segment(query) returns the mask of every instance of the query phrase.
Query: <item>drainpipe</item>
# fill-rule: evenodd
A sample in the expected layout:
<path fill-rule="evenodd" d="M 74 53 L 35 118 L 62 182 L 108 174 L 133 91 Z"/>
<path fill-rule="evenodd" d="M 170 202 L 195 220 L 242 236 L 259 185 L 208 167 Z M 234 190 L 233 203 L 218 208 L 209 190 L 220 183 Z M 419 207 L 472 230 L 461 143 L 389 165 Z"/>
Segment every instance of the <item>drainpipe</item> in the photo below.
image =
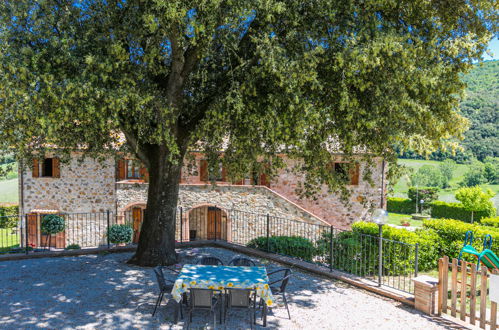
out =
<path fill-rule="evenodd" d="M 23 163 L 21 159 L 19 162 L 18 170 L 20 175 L 19 174 L 20 180 L 19 184 L 20 186 L 19 192 L 20 190 L 19 196 L 20 200 L 19 205 L 19 215 L 24 215 L 24 172 Z"/>
<path fill-rule="evenodd" d="M 381 185 L 380 208 L 383 209 L 384 209 L 384 194 L 385 178 L 385 161 L 383 158 L 382 163 L 382 170 Z"/>

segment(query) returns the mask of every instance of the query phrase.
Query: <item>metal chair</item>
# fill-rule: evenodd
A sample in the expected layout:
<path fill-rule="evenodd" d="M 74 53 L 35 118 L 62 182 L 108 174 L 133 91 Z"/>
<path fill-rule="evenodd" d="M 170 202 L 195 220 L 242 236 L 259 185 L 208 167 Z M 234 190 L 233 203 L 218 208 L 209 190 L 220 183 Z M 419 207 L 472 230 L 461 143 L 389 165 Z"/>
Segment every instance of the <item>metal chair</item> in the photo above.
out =
<path fill-rule="evenodd" d="M 165 278 L 164 274 L 162 270 L 161 266 L 156 266 L 154 270 L 160 291 L 158 298 L 157 298 L 154 310 L 152 314 L 152 316 L 154 316 L 158 307 L 159 307 L 161 303 L 165 293 L 169 293 L 173 290 L 174 282 Z M 182 316 L 183 318 L 181 304 L 179 304 L 181 318 Z"/>
<path fill-rule="evenodd" d="M 246 309 L 249 313 L 249 317 L 251 328 L 253 328 L 253 324 L 256 323 L 256 290 L 252 289 L 230 288 L 226 288 L 225 291 L 226 302 L 224 316 L 224 323 L 227 315 L 227 311 L 229 311 L 232 309 Z"/>
<path fill-rule="evenodd" d="M 190 288 L 189 291 L 190 300 L 188 312 L 188 323 L 187 327 L 189 328 L 192 321 L 192 312 L 195 310 L 209 310 L 212 315 L 213 313 L 214 328 L 216 328 L 216 312 L 215 310 L 218 304 L 219 299 L 215 295 L 215 290 L 200 288 Z M 222 315 L 220 309 L 220 320 Z"/>
<path fill-rule="evenodd" d="M 242 257 L 236 257 L 230 261 L 228 265 L 231 266 L 245 266 L 252 267 L 256 266 L 256 263 L 252 260 L 248 258 Z"/>
<path fill-rule="evenodd" d="M 286 296 L 286 288 L 292 273 L 290 269 L 280 269 L 267 274 L 269 275 L 268 276 L 274 275 L 276 274 L 283 273 L 282 278 L 280 278 L 276 280 L 269 283 L 270 288 L 273 295 L 278 295 L 278 294 L 282 296 L 285 306 L 286 307 L 289 319 L 291 319 L 290 313 Z M 272 285 L 277 284 L 280 283 L 280 285 L 276 286 Z"/>
<path fill-rule="evenodd" d="M 210 257 L 204 257 L 199 260 L 198 264 L 203 265 L 207 265 L 222 266 L 224 265 L 222 261 L 219 259 L 218 258 L 209 256 Z"/>

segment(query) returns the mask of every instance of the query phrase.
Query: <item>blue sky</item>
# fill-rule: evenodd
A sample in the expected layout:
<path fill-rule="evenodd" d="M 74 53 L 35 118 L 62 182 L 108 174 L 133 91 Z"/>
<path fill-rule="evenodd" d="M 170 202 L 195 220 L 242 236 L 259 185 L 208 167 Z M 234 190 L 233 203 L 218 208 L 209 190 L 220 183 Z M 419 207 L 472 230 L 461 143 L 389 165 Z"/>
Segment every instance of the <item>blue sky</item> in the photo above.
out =
<path fill-rule="evenodd" d="M 491 50 L 493 54 L 493 56 L 484 55 L 484 60 L 497 59 L 495 60 L 499 59 L 499 40 L 496 36 L 496 38 L 492 39 L 489 44 L 489 50 Z"/>

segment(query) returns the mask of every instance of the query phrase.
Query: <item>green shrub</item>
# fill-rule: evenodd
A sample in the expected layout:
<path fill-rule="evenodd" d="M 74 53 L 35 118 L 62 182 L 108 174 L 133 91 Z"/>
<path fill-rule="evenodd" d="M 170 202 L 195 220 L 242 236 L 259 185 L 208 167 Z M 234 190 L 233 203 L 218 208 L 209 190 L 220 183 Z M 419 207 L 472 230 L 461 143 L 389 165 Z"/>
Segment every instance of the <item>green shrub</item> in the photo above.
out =
<path fill-rule="evenodd" d="M 483 218 L 480 220 L 480 224 L 483 226 L 487 226 L 492 227 L 499 228 L 499 217 L 489 217 L 487 218 Z"/>
<path fill-rule="evenodd" d="M 268 241 L 270 252 L 295 257 L 308 261 L 312 261 L 314 256 L 316 253 L 316 249 L 313 243 L 309 239 L 297 236 L 273 236 L 268 238 Z M 267 237 L 262 236 L 254 239 L 247 243 L 248 247 L 267 251 Z"/>
<path fill-rule="evenodd" d="M 424 199 L 424 203 L 430 203 L 437 200 L 438 199 L 438 195 L 439 189 L 435 187 L 410 187 L 408 191 L 408 196 L 410 200 L 414 203 L 419 202 Z"/>
<path fill-rule="evenodd" d="M 0 216 L 13 216 L 18 215 L 19 206 L 16 204 L 0 204 Z"/>
<path fill-rule="evenodd" d="M 388 197 L 387 200 L 387 211 L 389 212 L 406 214 L 410 214 L 415 213 L 415 203 L 410 200 L 411 199 L 392 197 Z"/>
<path fill-rule="evenodd" d="M 64 249 L 68 250 L 72 250 L 73 249 L 78 250 L 76 249 L 81 249 L 81 247 L 77 244 L 70 244 Z"/>
<path fill-rule="evenodd" d="M 389 240 L 384 245 L 384 253 L 388 255 L 384 263 L 387 273 L 394 275 L 413 270 L 415 255 L 415 249 L 414 247 L 389 241 L 395 241 L 413 245 L 419 243 L 418 260 L 418 266 L 419 270 L 429 270 L 434 269 L 437 265 L 439 255 L 441 240 L 435 231 L 431 230 L 420 230 L 413 232 L 404 229 L 400 229 L 389 226 L 383 226 L 383 237 Z M 357 222 L 352 225 L 352 230 L 355 232 L 373 236 L 378 236 L 378 225 L 368 222 Z M 377 240 L 373 240 L 377 246 Z"/>
<path fill-rule="evenodd" d="M 44 216 L 41 222 L 41 229 L 43 233 L 48 234 L 56 234 L 65 230 L 65 223 L 64 218 L 58 215 L 53 214 L 49 215 L 48 215 Z"/>
<path fill-rule="evenodd" d="M 473 246 L 480 252 L 483 245 L 483 238 L 486 234 L 490 234 L 492 237 L 494 242 L 499 242 L 499 229 L 492 227 L 483 226 L 476 224 L 466 223 L 458 220 L 450 219 L 432 219 L 423 221 L 423 227 L 425 228 L 434 230 L 440 238 L 440 256 L 446 255 L 452 258 L 457 258 L 462 247 L 466 232 L 470 230 L 474 233 L 474 239 Z M 492 249 L 496 254 L 499 253 L 499 244 L 493 244 Z M 476 260 L 471 257 L 467 256 L 468 260 L 476 262 Z"/>
<path fill-rule="evenodd" d="M 17 226 L 19 218 L 18 216 L 0 216 L 0 228 L 4 229 L 13 228 Z"/>
<path fill-rule="evenodd" d="M 461 220 L 467 222 L 471 222 L 471 211 L 466 210 L 461 203 L 449 203 L 440 201 L 436 201 L 431 203 L 431 214 L 432 218 L 441 218 Z M 493 208 L 482 211 L 474 212 L 474 220 L 478 221 L 483 218 L 496 216 L 495 215 L 496 210 Z"/>
<path fill-rule="evenodd" d="M 114 244 L 126 243 L 130 243 L 132 240 L 133 234 L 133 230 L 131 226 L 126 224 L 117 224 L 110 226 L 107 233 L 110 242 Z"/>

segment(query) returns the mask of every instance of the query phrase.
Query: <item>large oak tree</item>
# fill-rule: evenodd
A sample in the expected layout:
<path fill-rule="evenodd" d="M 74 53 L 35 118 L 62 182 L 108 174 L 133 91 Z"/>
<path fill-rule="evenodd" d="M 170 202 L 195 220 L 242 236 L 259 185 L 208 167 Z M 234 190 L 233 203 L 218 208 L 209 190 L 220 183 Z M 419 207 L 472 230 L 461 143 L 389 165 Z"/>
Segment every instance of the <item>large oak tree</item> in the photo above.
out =
<path fill-rule="evenodd" d="M 90 157 L 102 157 L 117 149 L 120 131 L 127 138 L 124 147 L 146 165 L 150 176 L 146 217 L 143 224 L 137 251 L 131 261 L 141 265 L 169 264 L 175 262 L 174 233 L 181 164 L 193 145 L 206 152 L 213 167 L 223 149 L 223 160 L 232 178 L 240 177 L 263 161 L 259 170 L 271 171 L 283 164 L 277 154 L 282 151 L 299 160 L 297 169 L 305 176 L 304 195 L 325 184 L 332 190 L 344 190 L 342 182 L 327 170 L 332 148 L 351 156 L 358 147 L 368 151 L 363 157 L 381 156 L 392 160 L 392 145 L 404 146 L 421 151 L 430 151 L 441 145 L 444 139 L 460 137 L 467 123 L 456 110 L 463 85 L 459 78 L 483 52 L 489 39 L 497 30 L 497 3 L 493 0 L 455 0 L 439 1 L 417 0 L 203 0 L 193 1 L 155 0 L 3 0 L 0 4 L 0 149 L 15 149 L 19 160 L 43 154 L 49 146 L 58 146 L 57 152 L 67 159 L 70 149 L 83 148 Z"/>

